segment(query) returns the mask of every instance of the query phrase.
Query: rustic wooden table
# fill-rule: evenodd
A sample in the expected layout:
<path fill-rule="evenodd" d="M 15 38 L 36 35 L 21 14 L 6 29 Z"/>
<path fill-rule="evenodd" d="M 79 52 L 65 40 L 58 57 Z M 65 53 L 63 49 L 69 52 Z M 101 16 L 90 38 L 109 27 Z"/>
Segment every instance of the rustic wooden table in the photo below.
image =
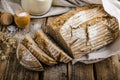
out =
<path fill-rule="evenodd" d="M 16 57 L 16 54 L 14 50 L 10 55 L 9 59 L 4 61 L 0 62 L 0 80 L 120 80 L 120 54 L 113 56 L 105 60 L 95 64 L 86 65 L 82 63 L 77 63 L 74 65 L 70 64 L 72 63 L 64 64 L 60 64 L 53 66 L 52 66 L 48 68 L 43 72 L 36 72 L 25 69 L 24 67 L 20 65 Z M 46 27 L 44 26 L 55 18 L 52 17 L 48 17 L 50 18 L 36 19 L 35 19 L 31 21 L 35 21 L 37 20 L 41 22 L 43 27 Z M 4 28 L 0 28 L 0 30 L 4 32 L 5 30 L 5 26 Z M 19 29 L 18 31 L 20 31 Z"/>

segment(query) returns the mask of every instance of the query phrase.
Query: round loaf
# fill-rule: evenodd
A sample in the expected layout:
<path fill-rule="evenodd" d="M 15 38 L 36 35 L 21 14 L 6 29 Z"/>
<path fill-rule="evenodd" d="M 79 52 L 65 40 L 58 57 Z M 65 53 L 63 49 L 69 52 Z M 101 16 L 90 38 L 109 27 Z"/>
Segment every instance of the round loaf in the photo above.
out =
<path fill-rule="evenodd" d="M 46 29 L 47 33 L 53 37 L 63 48 L 64 49 L 72 56 L 75 58 L 78 58 L 86 54 L 101 48 L 107 45 L 112 42 L 117 38 L 119 33 L 118 22 L 116 19 L 105 12 L 102 5 L 88 5 L 90 6 L 86 6 L 74 9 L 67 13 L 57 18 L 52 22 L 50 24 Z"/>

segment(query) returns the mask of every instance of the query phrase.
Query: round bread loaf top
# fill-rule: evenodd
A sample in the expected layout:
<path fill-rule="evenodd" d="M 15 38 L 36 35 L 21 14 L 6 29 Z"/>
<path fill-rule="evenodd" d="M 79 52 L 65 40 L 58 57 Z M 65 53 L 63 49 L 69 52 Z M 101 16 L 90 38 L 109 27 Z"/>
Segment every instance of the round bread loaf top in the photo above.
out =
<path fill-rule="evenodd" d="M 107 13 L 104 10 L 103 6 L 101 5 L 88 5 L 90 6 L 86 6 L 74 9 L 67 13 L 57 18 L 52 22 L 50 24 L 47 28 L 46 30 L 54 39 L 55 40 L 65 49 L 68 53 L 75 58 L 81 57 L 82 56 L 86 54 L 101 48 L 107 45 L 112 42 L 118 37 L 119 31 L 118 22 L 115 18 L 111 16 Z"/>

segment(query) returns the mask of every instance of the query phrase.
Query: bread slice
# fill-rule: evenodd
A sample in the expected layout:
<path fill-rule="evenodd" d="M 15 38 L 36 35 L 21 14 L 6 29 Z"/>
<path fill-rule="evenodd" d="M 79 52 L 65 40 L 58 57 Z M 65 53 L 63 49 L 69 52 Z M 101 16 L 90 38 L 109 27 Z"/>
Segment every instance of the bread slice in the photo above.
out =
<path fill-rule="evenodd" d="M 17 57 L 21 65 L 22 65 L 28 69 L 38 71 L 43 71 L 44 69 L 40 62 L 34 57 L 24 45 L 20 43 L 18 46 L 17 51 Z"/>
<path fill-rule="evenodd" d="M 42 50 L 53 57 L 56 61 L 67 63 L 71 61 L 73 59 L 66 54 L 68 53 L 66 53 L 57 46 L 52 40 L 48 37 L 47 36 L 42 30 L 41 28 L 40 30 L 38 30 L 35 34 L 34 39 L 35 41 Z"/>
<path fill-rule="evenodd" d="M 106 13 L 103 8 L 102 5 L 90 5 L 88 6 L 82 7 L 74 9 L 67 13 L 57 18 L 46 27 L 45 28 L 46 33 L 47 33 L 52 37 L 53 37 L 56 42 L 66 50 L 69 54 L 70 55 L 74 57 L 74 58 L 78 58 L 84 55 L 102 47 L 114 41 L 113 37 L 116 35 L 117 38 L 118 34 L 118 24 L 117 20 L 113 17 L 109 16 L 110 15 Z M 100 19 L 105 19 L 103 21 L 99 19 L 98 20 L 99 23 L 97 23 L 97 18 L 101 17 L 104 17 Z M 94 35 L 94 37 L 90 37 L 94 34 L 95 35 L 96 33 L 96 37 Z M 88 24 L 86 23 L 91 23 L 92 25 L 92 26 Z M 103 33 L 99 31 L 102 31 L 103 28 L 104 32 Z M 96 43 L 100 41 L 103 41 L 100 43 Z M 104 40 L 103 38 L 106 38 L 105 41 L 102 40 Z M 110 40 L 112 41 L 108 42 L 106 42 Z M 116 34 L 112 33 L 115 32 Z M 102 36 L 103 34 L 103 37 L 99 37 Z M 85 25 L 85 27 L 82 26 Z M 93 39 L 95 40 L 91 41 Z M 103 16 L 108 16 L 106 17 Z M 96 30 L 97 27 L 97 32 Z M 95 38 L 97 38 L 96 40 Z M 89 27 L 90 26 L 92 27 Z M 99 41 L 96 41 L 97 40 Z"/>
<path fill-rule="evenodd" d="M 53 65 L 58 63 L 51 57 L 50 57 L 41 50 L 33 40 L 31 36 L 28 34 L 26 35 L 25 36 L 25 37 L 23 41 L 23 43 L 34 56 L 39 60 L 44 63 L 48 65 Z"/>

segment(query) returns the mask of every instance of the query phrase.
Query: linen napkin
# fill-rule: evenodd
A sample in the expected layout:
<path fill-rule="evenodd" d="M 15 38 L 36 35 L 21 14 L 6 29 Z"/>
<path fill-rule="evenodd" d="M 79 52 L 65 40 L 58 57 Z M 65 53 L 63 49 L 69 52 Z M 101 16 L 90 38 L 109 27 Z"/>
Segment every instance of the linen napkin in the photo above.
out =
<path fill-rule="evenodd" d="M 53 5 L 57 6 L 61 6 L 74 7 L 82 6 L 90 4 L 101 4 L 103 2 L 100 0 L 53 0 Z"/>
<path fill-rule="evenodd" d="M 32 16 L 31 14 L 31 18 L 40 18 L 52 16 L 59 15 L 69 11 L 70 9 L 71 11 L 71 7 L 76 7 L 85 5 L 94 4 L 99 4 L 102 2 L 99 0 L 53 0 L 53 5 L 49 11 L 49 12 L 41 16 Z M 3 9 L 7 12 L 9 12 L 13 14 L 15 13 L 15 11 L 20 9 L 21 11 L 22 8 L 20 4 L 20 0 L 1 0 L 1 2 L 3 5 Z M 12 7 L 12 11 L 11 9 Z"/>

